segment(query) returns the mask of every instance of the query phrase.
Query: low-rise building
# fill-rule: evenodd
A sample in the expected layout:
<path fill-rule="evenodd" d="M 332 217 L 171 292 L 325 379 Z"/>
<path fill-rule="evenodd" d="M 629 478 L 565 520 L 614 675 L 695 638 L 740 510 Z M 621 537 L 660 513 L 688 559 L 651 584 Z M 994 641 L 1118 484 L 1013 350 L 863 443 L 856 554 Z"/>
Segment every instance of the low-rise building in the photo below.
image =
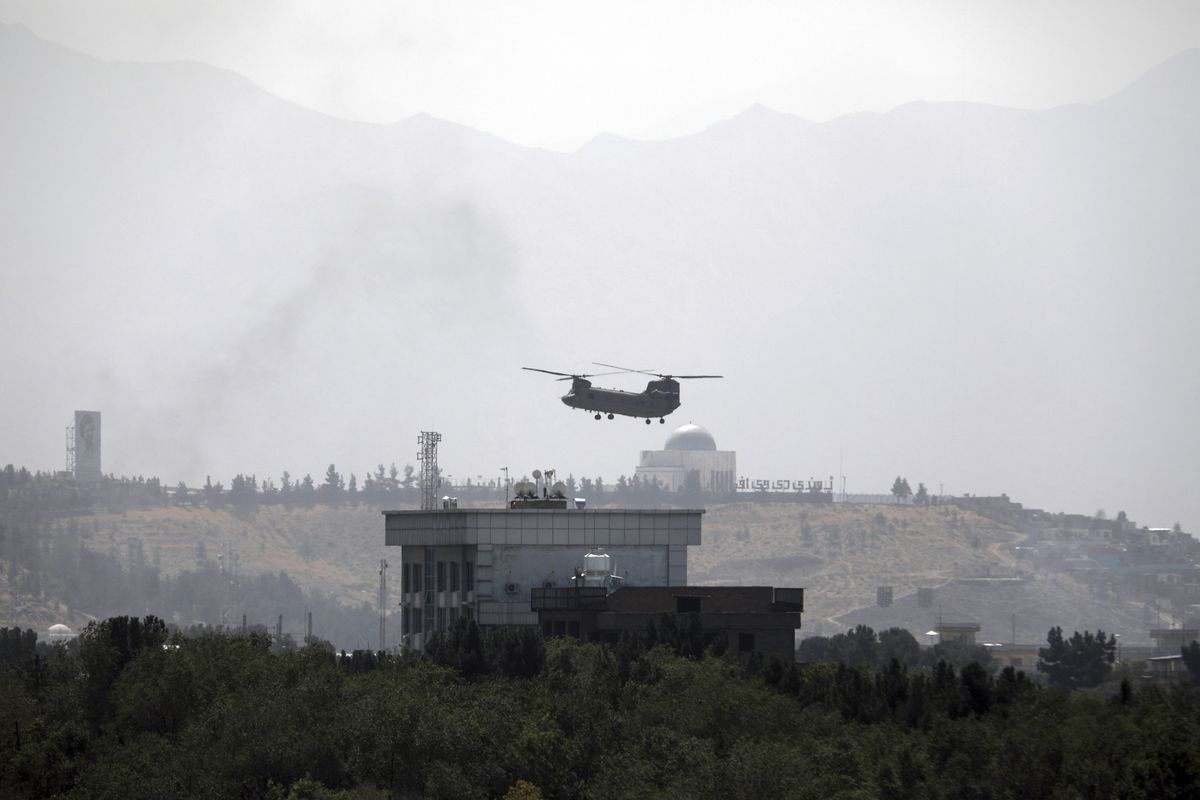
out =
<path fill-rule="evenodd" d="M 1156 655 L 1162 656 L 1179 655 L 1182 649 L 1200 638 L 1200 630 L 1192 628 L 1171 628 L 1167 629 L 1154 629 L 1150 631 L 1150 636 L 1155 642 Z"/>
<path fill-rule="evenodd" d="M 643 633 L 649 624 L 666 615 L 695 615 L 706 635 L 724 635 L 730 651 L 747 654 L 756 652 L 794 660 L 795 632 L 801 628 L 804 589 L 800 588 L 778 588 L 763 586 L 622 587 L 610 592 L 603 588 L 582 587 L 533 589 L 531 607 L 537 614 L 544 634 L 570 636 L 585 641 L 616 642 L 623 632 Z"/>
<path fill-rule="evenodd" d="M 949 622 L 939 621 L 934 625 L 934 630 L 938 636 L 940 642 L 945 643 L 953 641 L 972 645 L 976 644 L 976 636 L 981 629 L 981 624 L 973 622 Z"/>
<path fill-rule="evenodd" d="M 1191 678 L 1180 654 L 1150 657 L 1146 662 L 1149 671 L 1147 677 L 1156 684 L 1169 685 Z"/>
<path fill-rule="evenodd" d="M 986 643 L 987 650 L 993 661 L 999 668 L 1012 667 L 1016 670 L 1033 673 L 1040 658 L 1039 650 L 1045 645 L 1020 643 Z"/>

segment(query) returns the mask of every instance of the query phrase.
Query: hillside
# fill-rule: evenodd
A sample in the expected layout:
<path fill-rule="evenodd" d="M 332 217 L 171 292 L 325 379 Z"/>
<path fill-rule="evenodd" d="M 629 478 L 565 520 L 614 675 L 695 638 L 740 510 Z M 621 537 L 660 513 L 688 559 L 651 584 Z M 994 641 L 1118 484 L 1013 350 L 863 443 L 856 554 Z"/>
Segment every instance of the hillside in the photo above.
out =
<path fill-rule="evenodd" d="M 690 561 L 690 577 L 695 582 L 746 583 L 806 586 L 806 624 L 822 623 L 874 600 L 877 585 L 892 585 L 897 596 L 941 583 L 954 576 L 977 575 L 998 568 L 1013 568 L 1013 558 L 1005 547 L 1018 541 L 1022 534 L 980 516 L 949 507 L 934 508 L 840 505 L 821 506 L 763 505 L 740 503 L 712 508 L 704 519 L 704 545 L 696 550 Z"/>
<path fill-rule="evenodd" d="M 1021 634 L 1041 639 L 1052 624 L 1118 630 L 1133 644 L 1145 627 L 1137 607 L 1119 611 L 1089 595 L 1087 588 L 1063 576 L 1046 573 L 1024 582 L 987 582 L 981 576 L 1013 576 L 1014 560 L 1009 547 L 1023 539 L 1023 533 L 970 512 L 954 508 L 733 503 L 710 508 L 704 518 L 704 544 L 689 551 L 689 582 L 806 587 L 805 634 L 831 633 L 863 621 L 878 628 L 901 625 L 920 635 L 932 625 L 939 608 L 947 618 L 976 619 L 985 623 L 984 636 L 1008 640 L 1010 613 L 1019 613 Z M 383 521 L 378 508 L 360 505 L 295 509 L 267 506 L 245 513 L 204 508 L 165 507 L 78 517 L 87 528 L 86 547 L 156 563 L 163 575 L 176 575 L 234 557 L 236 573 L 244 580 L 262 573 L 285 573 L 306 592 L 316 592 L 348 607 L 376 602 L 379 560 L 390 556 L 383 544 Z M 89 609 L 66 610 L 49 597 L 38 600 L 16 594 L 0 576 L 0 608 L 4 621 L 43 628 L 61 620 L 77 626 L 89 619 Z M 938 609 L 917 609 L 914 592 L 921 587 L 937 588 Z M 892 585 L 897 602 L 887 610 L 873 607 L 878 585 Z M 296 626 L 300 610 L 287 608 L 288 626 Z"/>

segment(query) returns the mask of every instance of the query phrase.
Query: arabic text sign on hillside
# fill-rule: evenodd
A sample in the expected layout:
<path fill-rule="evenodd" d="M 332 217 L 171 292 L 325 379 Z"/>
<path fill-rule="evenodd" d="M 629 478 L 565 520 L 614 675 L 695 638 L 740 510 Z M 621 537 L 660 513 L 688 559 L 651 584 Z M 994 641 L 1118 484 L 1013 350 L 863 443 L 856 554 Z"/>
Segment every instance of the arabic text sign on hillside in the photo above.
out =
<path fill-rule="evenodd" d="M 788 480 L 752 479 L 744 477 L 739 477 L 736 487 L 736 491 L 761 492 L 794 492 L 833 493 L 833 481 L 832 476 L 828 482 L 810 480 Z"/>

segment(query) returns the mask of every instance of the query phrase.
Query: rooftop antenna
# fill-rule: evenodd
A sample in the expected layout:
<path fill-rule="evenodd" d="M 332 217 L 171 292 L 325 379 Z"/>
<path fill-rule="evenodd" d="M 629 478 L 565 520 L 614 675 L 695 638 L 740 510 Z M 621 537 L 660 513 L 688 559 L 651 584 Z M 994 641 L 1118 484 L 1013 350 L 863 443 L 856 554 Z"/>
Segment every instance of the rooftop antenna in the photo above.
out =
<path fill-rule="evenodd" d="M 509 500 L 509 468 L 506 466 L 500 468 L 504 475 L 505 500 L 505 504 L 507 507 Z"/>
<path fill-rule="evenodd" d="M 428 511 L 433 510 L 437 507 L 438 472 L 437 461 L 437 447 L 442 438 L 440 433 L 431 431 L 422 431 L 418 438 L 418 443 L 421 448 L 417 456 L 421 466 L 421 475 L 420 479 L 422 495 L 422 510 Z"/>

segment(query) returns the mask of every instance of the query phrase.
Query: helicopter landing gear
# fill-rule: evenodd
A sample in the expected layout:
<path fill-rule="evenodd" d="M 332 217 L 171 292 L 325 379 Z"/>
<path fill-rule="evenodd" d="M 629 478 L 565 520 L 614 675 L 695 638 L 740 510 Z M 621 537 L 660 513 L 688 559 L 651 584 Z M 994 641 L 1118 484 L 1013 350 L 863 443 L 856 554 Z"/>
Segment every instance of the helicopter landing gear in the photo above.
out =
<path fill-rule="evenodd" d="M 665 424 L 665 418 L 660 418 L 659 421 L 660 424 Z"/>
<path fill-rule="evenodd" d="M 602 417 L 603 416 L 599 413 L 597 413 L 593 416 L 596 420 L 600 420 Z"/>
<path fill-rule="evenodd" d="M 647 425 L 651 424 L 651 419 L 647 418 L 645 421 L 645 422 Z"/>
<path fill-rule="evenodd" d="M 608 412 L 607 417 L 610 420 L 614 419 L 614 414 Z"/>

